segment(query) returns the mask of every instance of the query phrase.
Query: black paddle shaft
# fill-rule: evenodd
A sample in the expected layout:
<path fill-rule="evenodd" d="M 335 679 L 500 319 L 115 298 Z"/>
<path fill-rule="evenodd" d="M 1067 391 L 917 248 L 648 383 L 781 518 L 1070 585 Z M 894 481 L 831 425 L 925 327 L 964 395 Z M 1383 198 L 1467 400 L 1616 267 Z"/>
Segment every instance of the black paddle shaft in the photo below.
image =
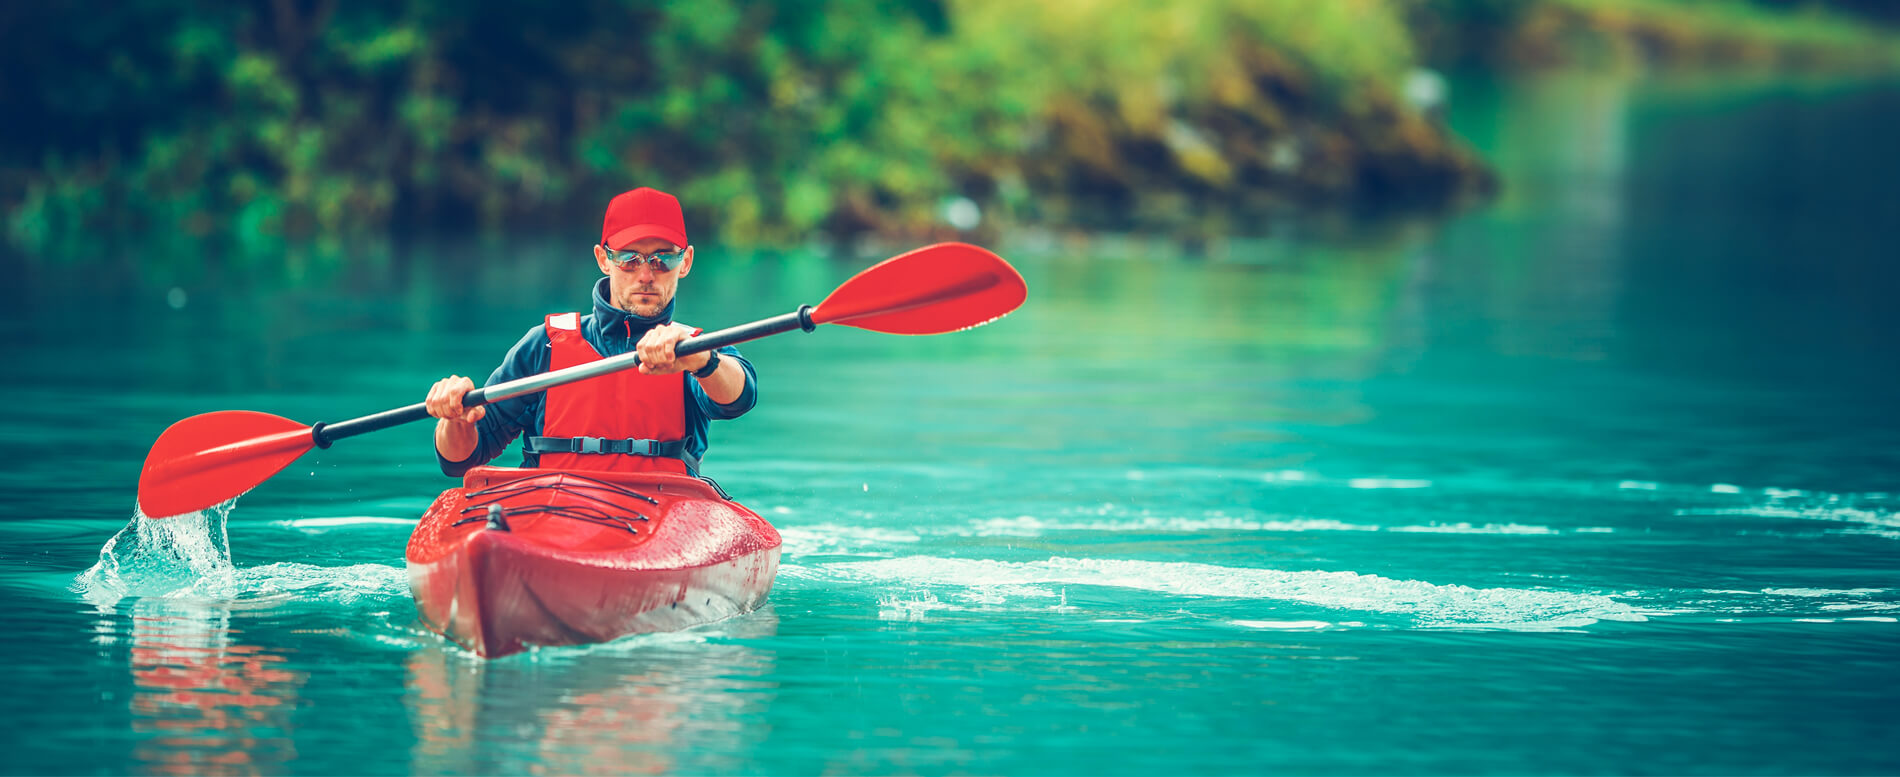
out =
<path fill-rule="evenodd" d="M 637 367 L 639 361 L 636 351 L 472 390 L 465 395 L 462 402 L 464 408 L 472 408 L 515 397 L 542 391 L 552 387 Z M 811 317 L 812 306 L 804 305 L 790 313 L 697 336 L 678 343 L 675 349 L 676 356 L 686 356 L 797 329 L 810 332 L 817 328 Z M 424 403 L 416 404 L 331 424 L 316 423 L 311 432 L 314 445 L 325 449 L 334 441 L 430 418 Z"/>

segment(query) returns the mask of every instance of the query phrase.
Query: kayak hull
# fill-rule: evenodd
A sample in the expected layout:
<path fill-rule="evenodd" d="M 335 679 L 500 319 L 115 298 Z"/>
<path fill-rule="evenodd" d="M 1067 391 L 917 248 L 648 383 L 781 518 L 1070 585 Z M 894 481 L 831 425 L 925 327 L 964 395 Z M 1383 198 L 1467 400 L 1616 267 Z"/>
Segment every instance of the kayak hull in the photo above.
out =
<path fill-rule="evenodd" d="M 477 467 L 465 475 L 463 487 L 443 491 L 417 526 L 406 552 L 411 589 L 423 623 L 479 655 L 495 659 L 533 647 L 605 642 L 624 635 L 681 629 L 751 611 L 763 604 L 776 577 L 781 543 L 777 530 L 754 512 L 728 499 L 706 480 L 669 473 L 630 473 Z"/>

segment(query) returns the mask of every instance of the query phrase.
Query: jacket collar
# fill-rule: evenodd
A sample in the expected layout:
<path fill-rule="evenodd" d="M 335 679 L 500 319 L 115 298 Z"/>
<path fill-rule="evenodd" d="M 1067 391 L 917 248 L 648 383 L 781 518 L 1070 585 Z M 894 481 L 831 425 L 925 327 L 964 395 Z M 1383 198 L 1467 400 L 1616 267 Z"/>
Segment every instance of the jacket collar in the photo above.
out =
<path fill-rule="evenodd" d="M 676 300 L 672 301 L 654 317 L 644 317 L 616 307 L 610 301 L 610 279 L 603 277 L 596 281 L 593 290 L 593 309 L 592 320 L 598 336 L 619 338 L 636 339 L 653 327 L 671 322 Z"/>

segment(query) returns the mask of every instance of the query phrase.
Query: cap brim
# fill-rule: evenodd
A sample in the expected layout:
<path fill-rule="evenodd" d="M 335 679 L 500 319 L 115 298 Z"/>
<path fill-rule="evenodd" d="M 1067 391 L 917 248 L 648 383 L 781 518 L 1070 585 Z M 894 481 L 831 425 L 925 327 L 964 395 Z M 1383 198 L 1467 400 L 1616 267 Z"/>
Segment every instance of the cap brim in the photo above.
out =
<path fill-rule="evenodd" d="M 629 227 L 615 233 L 605 241 L 607 247 L 616 250 L 625 250 L 636 241 L 647 238 L 660 238 L 670 241 L 674 246 L 683 247 L 689 245 L 684 234 L 667 226 L 656 224 L 642 224 Z"/>

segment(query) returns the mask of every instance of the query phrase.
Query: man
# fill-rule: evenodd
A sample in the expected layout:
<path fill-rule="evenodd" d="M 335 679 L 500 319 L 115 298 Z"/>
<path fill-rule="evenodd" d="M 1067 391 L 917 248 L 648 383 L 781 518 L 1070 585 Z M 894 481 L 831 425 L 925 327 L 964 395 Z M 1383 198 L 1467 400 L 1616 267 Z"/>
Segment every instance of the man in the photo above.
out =
<path fill-rule="evenodd" d="M 524 466 L 621 471 L 670 471 L 696 475 L 707 447 L 709 420 L 737 418 L 756 402 L 756 377 L 752 366 L 732 347 L 676 358 L 675 345 L 699 331 L 672 320 L 677 285 L 693 269 L 693 249 L 687 240 L 680 205 L 673 196 L 647 187 L 614 196 L 607 207 L 600 242 L 592 250 L 603 277 L 594 284 L 592 313 L 551 315 L 517 342 L 487 381 L 489 385 L 637 350 L 641 363 L 637 370 L 626 370 L 471 409 L 462 408 L 462 398 L 474 386 L 468 378 L 452 375 L 434 384 L 424 404 L 438 422 L 433 439 L 443 473 L 456 477 L 494 458 L 524 431 Z"/>

